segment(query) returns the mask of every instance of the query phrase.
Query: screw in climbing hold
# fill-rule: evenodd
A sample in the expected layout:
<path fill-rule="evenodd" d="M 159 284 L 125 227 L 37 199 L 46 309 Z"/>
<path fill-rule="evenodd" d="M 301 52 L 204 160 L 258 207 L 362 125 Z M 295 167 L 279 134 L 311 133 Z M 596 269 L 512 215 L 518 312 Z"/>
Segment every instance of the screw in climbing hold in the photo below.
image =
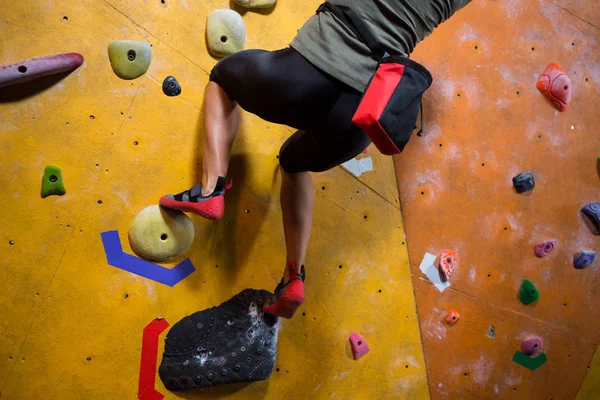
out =
<path fill-rule="evenodd" d="M 448 325 L 452 325 L 456 324 L 459 320 L 460 318 L 460 314 L 455 310 L 451 310 L 446 317 L 446 322 Z"/>
<path fill-rule="evenodd" d="M 162 89 L 164 94 L 171 97 L 176 96 L 180 94 L 182 90 L 180 85 L 176 78 L 172 76 L 167 76 L 164 80 L 162 85 Z"/>
<path fill-rule="evenodd" d="M 520 299 L 523 304 L 528 304 L 532 303 L 536 301 L 540 298 L 540 293 L 531 280 L 525 279 L 522 283 L 519 296 Z"/>
<path fill-rule="evenodd" d="M 530 173 L 520 173 L 513 178 L 513 184 L 517 193 L 521 194 L 530 191 L 534 189 L 535 185 L 534 176 Z"/>
<path fill-rule="evenodd" d="M 576 269 L 584 269 L 588 267 L 595 261 L 597 254 L 595 251 L 588 250 L 584 250 L 574 255 L 574 259 L 573 264 Z"/>
<path fill-rule="evenodd" d="M 41 194 L 42 198 L 53 195 L 58 195 L 63 196 L 66 192 L 62 178 L 62 173 L 59 168 L 54 166 L 49 165 L 45 167 L 44 177 L 43 177 Z"/>

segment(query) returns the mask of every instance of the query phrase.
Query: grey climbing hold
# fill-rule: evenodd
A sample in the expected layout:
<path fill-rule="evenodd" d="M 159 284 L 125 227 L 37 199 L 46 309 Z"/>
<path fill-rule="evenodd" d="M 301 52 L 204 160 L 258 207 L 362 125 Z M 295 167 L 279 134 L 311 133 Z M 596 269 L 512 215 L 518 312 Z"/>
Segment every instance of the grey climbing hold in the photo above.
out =
<path fill-rule="evenodd" d="M 486 334 L 487 337 L 492 338 L 496 338 L 495 329 L 494 325 L 491 325 L 487 333 Z"/>
<path fill-rule="evenodd" d="M 162 89 L 164 94 L 171 97 L 176 96 L 180 94 L 182 90 L 180 85 L 176 78 L 172 76 L 169 76 L 164 79 L 162 86 Z"/>
<path fill-rule="evenodd" d="M 530 191 L 534 189 L 535 185 L 534 176 L 530 173 L 521 173 L 513 178 L 513 184 L 517 193 L 521 194 Z"/>
<path fill-rule="evenodd" d="M 575 254 L 573 264 L 576 269 L 584 269 L 588 267 L 593 263 L 596 258 L 597 252 L 589 250 L 585 250 Z"/>
<path fill-rule="evenodd" d="M 227 9 L 219 9 L 210 13 L 207 18 L 206 29 L 206 36 L 209 50 L 215 57 L 223 57 L 244 50 L 245 46 L 246 34 L 245 24 L 240 14 L 233 10 Z"/>

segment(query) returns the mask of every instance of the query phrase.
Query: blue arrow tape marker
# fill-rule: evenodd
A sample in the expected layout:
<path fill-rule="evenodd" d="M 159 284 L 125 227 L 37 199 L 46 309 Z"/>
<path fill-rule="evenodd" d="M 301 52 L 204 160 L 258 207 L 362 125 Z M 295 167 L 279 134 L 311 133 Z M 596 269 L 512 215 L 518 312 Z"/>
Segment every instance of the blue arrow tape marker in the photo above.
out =
<path fill-rule="evenodd" d="M 169 286 L 173 286 L 181 281 L 196 270 L 189 257 L 171 269 L 166 268 L 157 264 L 144 260 L 130 254 L 123 252 L 119 236 L 118 231 L 114 230 L 101 233 L 101 236 L 108 264 L 121 269 L 144 277 Z"/>

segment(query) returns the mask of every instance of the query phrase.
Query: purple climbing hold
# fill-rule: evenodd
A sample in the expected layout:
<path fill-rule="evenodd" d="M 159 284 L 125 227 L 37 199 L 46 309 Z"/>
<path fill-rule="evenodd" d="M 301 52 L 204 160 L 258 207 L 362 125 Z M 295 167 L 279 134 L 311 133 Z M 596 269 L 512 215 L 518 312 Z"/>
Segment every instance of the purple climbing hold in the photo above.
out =
<path fill-rule="evenodd" d="M 549 253 L 553 251 L 553 250 L 556 245 L 556 240 L 547 240 L 536 245 L 535 249 L 535 253 L 537 257 L 542 258 L 546 257 Z"/>
<path fill-rule="evenodd" d="M 589 220 L 593 226 L 594 229 L 596 230 L 592 232 L 596 235 L 600 235 L 600 203 L 591 203 L 584 206 L 581 211 Z"/>
<path fill-rule="evenodd" d="M 585 250 L 578 253 L 574 255 L 574 267 L 577 269 L 584 269 L 588 267 L 593 263 L 596 258 L 597 252 L 589 250 Z"/>
<path fill-rule="evenodd" d="M 527 339 L 523 341 L 521 347 L 522 347 L 522 351 L 525 355 L 530 356 L 535 356 L 542 352 L 542 339 L 537 337 L 533 337 Z"/>

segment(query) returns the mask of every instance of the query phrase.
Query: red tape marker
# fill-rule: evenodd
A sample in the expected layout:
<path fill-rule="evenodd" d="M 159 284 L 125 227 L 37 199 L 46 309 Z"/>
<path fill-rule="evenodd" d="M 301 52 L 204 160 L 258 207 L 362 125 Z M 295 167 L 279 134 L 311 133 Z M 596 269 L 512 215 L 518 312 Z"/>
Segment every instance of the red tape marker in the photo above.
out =
<path fill-rule="evenodd" d="M 155 389 L 155 383 L 157 359 L 158 347 L 158 339 L 160 335 L 170 324 L 165 320 L 157 318 L 148 324 L 143 331 L 142 348 L 139 379 L 138 396 L 138 400 L 161 400 L 165 397 Z"/>

